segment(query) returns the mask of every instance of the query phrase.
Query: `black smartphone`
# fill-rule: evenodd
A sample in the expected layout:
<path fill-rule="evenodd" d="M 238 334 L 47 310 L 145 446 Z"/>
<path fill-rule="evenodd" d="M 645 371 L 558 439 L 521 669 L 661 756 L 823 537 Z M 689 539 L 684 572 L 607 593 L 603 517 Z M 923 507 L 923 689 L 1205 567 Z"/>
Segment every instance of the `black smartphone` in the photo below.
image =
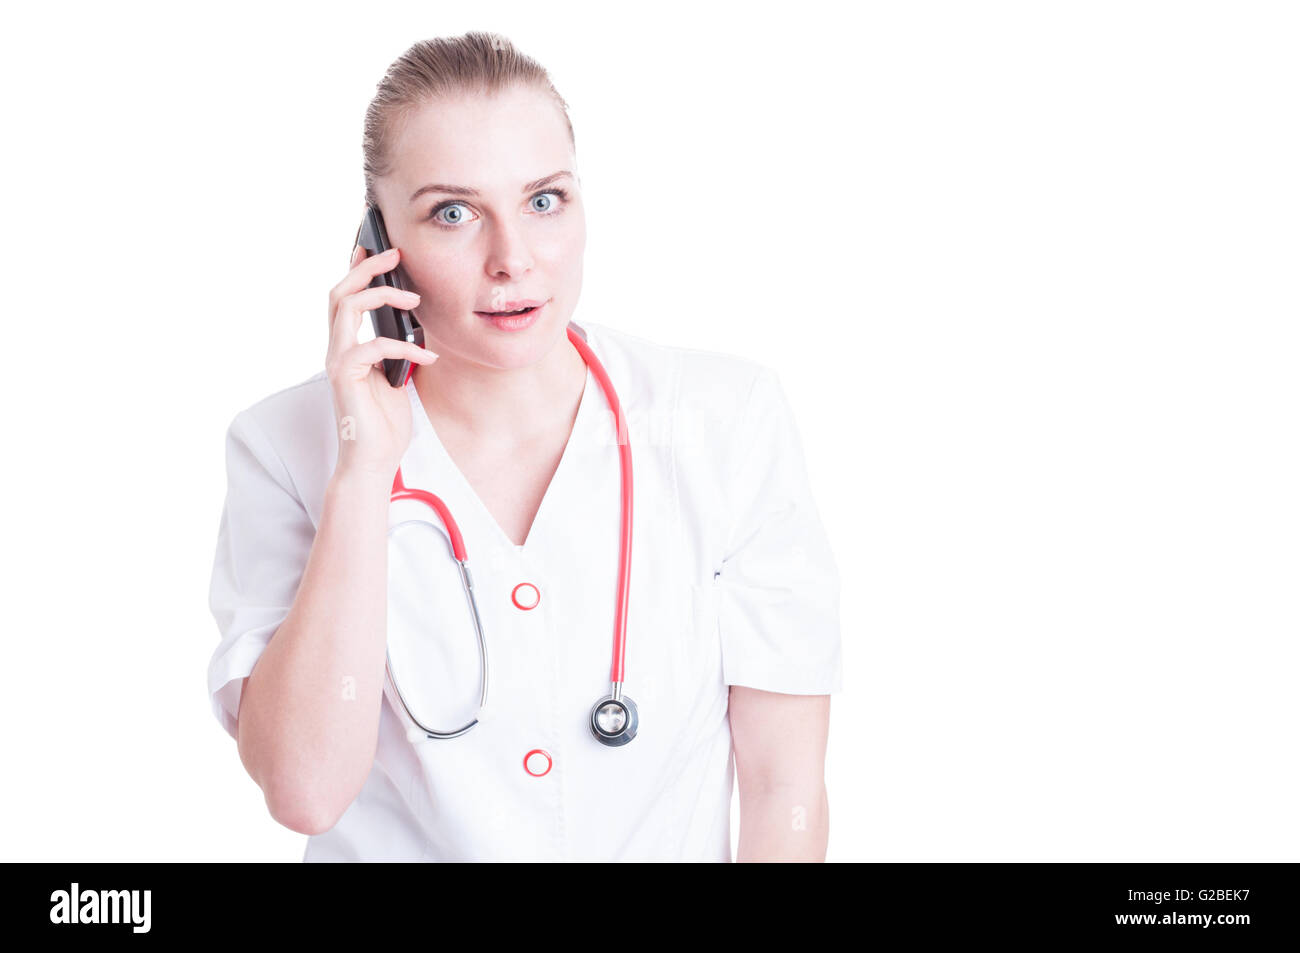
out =
<path fill-rule="evenodd" d="M 383 336 L 424 346 L 424 332 L 413 312 L 385 304 L 369 312 L 376 337 Z M 381 212 L 376 205 L 368 205 L 354 244 L 363 246 L 369 258 L 389 250 L 390 246 Z M 411 370 L 410 360 L 384 358 L 383 363 L 385 376 L 392 387 L 403 387 Z M 410 290 L 402 275 L 402 267 L 400 263 L 393 268 L 375 275 L 369 287 L 389 286 L 404 291 Z"/>

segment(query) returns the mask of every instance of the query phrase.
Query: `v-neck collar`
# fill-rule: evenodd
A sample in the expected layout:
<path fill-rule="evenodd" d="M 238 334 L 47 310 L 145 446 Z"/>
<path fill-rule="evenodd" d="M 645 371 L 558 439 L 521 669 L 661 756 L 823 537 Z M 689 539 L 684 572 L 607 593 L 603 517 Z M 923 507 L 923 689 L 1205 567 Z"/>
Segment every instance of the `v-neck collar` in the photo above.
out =
<path fill-rule="evenodd" d="M 604 396 L 588 365 L 577 413 L 560 461 L 548 484 L 523 544 L 515 544 L 500 526 L 442 443 L 423 405 L 413 380 L 408 380 L 406 387 L 411 406 L 413 427 L 413 442 L 420 437 L 426 439 L 433 458 L 433 476 L 439 481 L 450 481 L 450 485 L 421 487 L 448 502 L 449 497 L 464 503 L 475 511 L 477 522 L 488 525 L 499 544 L 518 553 L 526 553 L 537 547 L 538 529 L 546 517 L 553 499 L 561 490 L 568 471 L 574 464 L 572 458 L 579 452 L 575 447 L 581 443 L 597 401 Z M 580 332 L 593 352 L 605 364 L 605 359 L 590 330 L 571 322 Z M 469 536 L 458 512 L 464 508 L 450 506 L 452 518 L 457 519 L 463 534 Z M 466 538 L 467 555 L 473 556 L 473 541 Z"/>

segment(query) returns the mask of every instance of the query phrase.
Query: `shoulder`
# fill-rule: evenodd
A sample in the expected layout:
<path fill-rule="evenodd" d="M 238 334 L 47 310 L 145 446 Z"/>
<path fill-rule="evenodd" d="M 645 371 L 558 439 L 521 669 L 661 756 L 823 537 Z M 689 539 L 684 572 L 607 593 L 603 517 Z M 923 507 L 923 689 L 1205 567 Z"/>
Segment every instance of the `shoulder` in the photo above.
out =
<path fill-rule="evenodd" d="M 311 509 L 313 502 L 321 498 L 338 456 L 332 392 L 325 370 L 321 370 L 313 376 L 268 395 L 240 410 L 231 421 L 228 434 L 246 443 L 263 465 Z"/>
<path fill-rule="evenodd" d="M 333 430 L 332 392 L 325 371 L 323 370 L 311 377 L 273 393 L 240 410 L 232 422 L 263 434 L 278 444 L 311 431 L 313 424 L 325 423 L 329 432 Z"/>
<path fill-rule="evenodd" d="M 581 326 L 589 332 L 589 341 L 620 388 L 620 399 L 629 407 L 655 407 L 662 411 L 664 402 L 671 401 L 676 412 L 733 421 L 739 416 L 754 393 L 756 383 L 774 371 L 765 365 L 738 355 L 657 342 L 597 323 L 585 322 Z"/>

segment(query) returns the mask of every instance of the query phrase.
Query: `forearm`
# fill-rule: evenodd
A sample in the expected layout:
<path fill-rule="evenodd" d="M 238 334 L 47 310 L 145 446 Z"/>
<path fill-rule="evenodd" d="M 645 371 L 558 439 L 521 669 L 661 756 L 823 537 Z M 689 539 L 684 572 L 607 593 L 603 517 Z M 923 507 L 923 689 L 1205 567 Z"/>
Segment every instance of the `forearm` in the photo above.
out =
<path fill-rule="evenodd" d="M 819 782 L 806 785 L 751 786 L 748 790 L 742 780 L 740 787 L 740 833 L 736 862 L 824 862 L 828 840 L 829 820 L 827 795 L 824 783 Z"/>
<path fill-rule="evenodd" d="M 293 605 L 244 684 L 238 716 L 239 754 L 248 772 L 263 790 L 269 809 L 279 822 L 307 834 L 328 827 L 360 791 L 373 762 L 381 707 L 386 639 L 387 518 L 390 488 L 377 476 L 336 473 L 327 487 L 321 521 Z"/>

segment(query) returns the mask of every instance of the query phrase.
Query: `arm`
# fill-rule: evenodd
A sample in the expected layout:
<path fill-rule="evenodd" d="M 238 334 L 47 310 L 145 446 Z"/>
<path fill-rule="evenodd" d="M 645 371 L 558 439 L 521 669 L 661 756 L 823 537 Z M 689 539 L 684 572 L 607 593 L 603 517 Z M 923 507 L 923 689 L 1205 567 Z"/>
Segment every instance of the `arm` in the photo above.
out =
<path fill-rule="evenodd" d="M 740 834 L 737 861 L 824 861 L 828 837 L 828 806 L 824 778 L 824 759 L 829 726 L 830 695 L 786 695 L 733 684 L 729 696 L 729 711 L 740 799 Z"/>
<path fill-rule="evenodd" d="M 390 387 L 381 368 L 385 357 L 429 365 L 438 357 L 418 344 L 381 336 L 360 344 L 356 338 L 364 313 L 382 305 L 410 307 L 420 295 L 383 285 L 370 287 L 375 276 L 398 266 L 399 249 L 370 257 L 360 243 L 354 248 L 348 274 L 329 294 L 330 336 L 326 362 L 339 437 L 337 464 L 326 489 L 323 510 L 290 607 L 243 684 L 235 719 L 239 752 L 246 769 L 262 789 L 273 818 L 299 833 L 315 834 L 331 828 L 359 793 L 374 763 L 382 705 L 386 650 L 388 511 L 393 478 L 411 438 L 411 416 L 405 387 Z M 277 532 L 256 519 L 239 520 L 235 534 L 251 565 L 245 571 L 253 581 L 266 566 L 256 555 L 273 544 L 258 537 Z M 262 482 L 232 495 L 252 512 L 275 511 L 263 497 L 288 490 Z M 238 464 L 231 469 L 241 488 L 254 471 Z"/>
<path fill-rule="evenodd" d="M 291 609 L 258 660 L 243 687 L 238 714 L 238 751 L 247 771 L 263 791 L 269 811 L 278 822 L 302 834 L 316 834 L 331 828 L 359 793 L 372 766 L 377 742 L 385 659 L 387 524 L 390 486 L 376 475 L 336 472 L 328 485 L 321 521 Z M 344 693 L 344 677 L 353 679 L 354 692 Z"/>

